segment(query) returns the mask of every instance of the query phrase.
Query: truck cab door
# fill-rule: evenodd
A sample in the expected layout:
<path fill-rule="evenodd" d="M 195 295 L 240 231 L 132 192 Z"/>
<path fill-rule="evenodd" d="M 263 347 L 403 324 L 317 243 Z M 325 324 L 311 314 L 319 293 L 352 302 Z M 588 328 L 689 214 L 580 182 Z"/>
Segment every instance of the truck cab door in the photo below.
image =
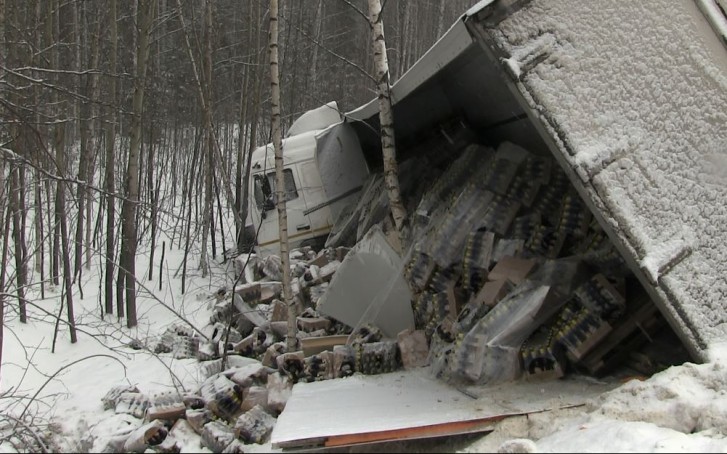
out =
<path fill-rule="evenodd" d="M 260 216 L 261 227 L 258 236 L 258 247 L 273 253 L 279 253 L 279 224 L 276 203 L 276 175 L 274 171 L 253 174 L 253 193 L 256 209 Z M 294 166 L 284 168 L 286 208 L 288 224 L 288 237 L 291 249 L 303 238 L 307 237 L 311 228 L 311 224 L 308 217 L 305 213 L 306 206 L 298 173 Z"/>
<path fill-rule="evenodd" d="M 300 167 L 300 173 L 302 185 L 305 189 L 304 193 L 306 205 L 306 213 L 309 219 L 311 227 L 312 236 L 318 236 L 327 234 L 332 227 L 332 222 L 329 203 L 316 162 L 312 160 L 301 162 Z"/>

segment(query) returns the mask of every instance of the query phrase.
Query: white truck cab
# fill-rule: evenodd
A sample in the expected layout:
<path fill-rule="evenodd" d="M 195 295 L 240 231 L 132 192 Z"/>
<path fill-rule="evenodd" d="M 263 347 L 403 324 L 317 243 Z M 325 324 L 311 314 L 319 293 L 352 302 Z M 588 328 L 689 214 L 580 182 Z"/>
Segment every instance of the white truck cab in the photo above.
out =
<path fill-rule="evenodd" d="M 322 245 L 330 232 L 339 213 L 349 203 L 355 201 L 369 173 L 358 139 L 350 125 L 342 121 L 336 102 L 330 102 L 319 108 L 306 112 L 293 123 L 282 143 L 289 247 L 293 248 L 307 245 Z M 247 228 L 257 232 L 255 250 L 259 255 L 279 254 L 279 226 L 276 205 L 276 181 L 273 145 L 269 143 L 256 149 L 251 159 L 250 218 L 252 225 Z"/>

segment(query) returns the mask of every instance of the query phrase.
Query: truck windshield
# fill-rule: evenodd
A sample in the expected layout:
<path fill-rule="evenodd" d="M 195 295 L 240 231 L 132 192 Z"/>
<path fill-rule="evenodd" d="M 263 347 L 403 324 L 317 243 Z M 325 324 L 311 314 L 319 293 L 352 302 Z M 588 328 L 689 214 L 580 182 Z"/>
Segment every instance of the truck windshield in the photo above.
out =
<path fill-rule="evenodd" d="M 272 191 L 269 183 L 263 174 L 257 174 L 253 176 L 254 180 L 254 197 L 257 208 L 261 211 L 267 211 L 273 209 L 274 205 L 272 201 Z"/>
<path fill-rule="evenodd" d="M 276 189 L 276 177 L 275 172 L 269 172 L 265 177 L 261 174 L 254 175 L 254 195 L 257 207 L 262 211 L 273 210 L 277 201 L 275 193 Z M 298 197 L 297 187 L 294 179 L 292 169 L 284 169 L 285 193 L 285 200 L 289 201 Z"/>

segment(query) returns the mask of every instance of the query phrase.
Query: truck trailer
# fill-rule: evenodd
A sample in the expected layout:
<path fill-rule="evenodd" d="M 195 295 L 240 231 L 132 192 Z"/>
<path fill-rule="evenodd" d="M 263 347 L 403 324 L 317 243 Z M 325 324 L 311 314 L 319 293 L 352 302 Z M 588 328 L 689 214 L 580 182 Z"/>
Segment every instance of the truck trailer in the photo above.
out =
<path fill-rule="evenodd" d="M 421 151 L 422 139 L 438 133 L 446 141 L 451 139 L 449 124 L 464 124 L 478 143 L 495 148 L 506 142 L 554 159 L 646 292 L 696 361 L 709 360 L 711 347 L 727 340 L 727 216 L 724 205 L 727 195 L 727 24 L 724 0 L 651 0 L 605 3 L 595 0 L 483 0 L 464 13 L 450 28 L 391 88 L 398 160 L 403 161 Z M 291 192 L 289 209 L 294 211 L 289 227 L 297 241 L 325 235 L 347 207 L 360 197 L 363 183 L 382 166 L 377 99 L 339 117 L 333 116 L 311 128 L 293 128 L 286 140 L 291 166 L 306 162 L 317 180 L 305 182 L 302 168 L 290 169 L 297 193 Z M 270 146 L 257 150 L 254 173 L 264 195 L 265 176 L 274 168 Z M 271 232 L 278 230 L 275 216 L 262 196 L 252 211 Z M 259 236 L 259 247 L 274 248 L 277 236 L 265 233 Z M 292 157 L 295 143 L 306 144 L 308 160 Z M 302 205 L 293 205 L 295 193 Z"/>

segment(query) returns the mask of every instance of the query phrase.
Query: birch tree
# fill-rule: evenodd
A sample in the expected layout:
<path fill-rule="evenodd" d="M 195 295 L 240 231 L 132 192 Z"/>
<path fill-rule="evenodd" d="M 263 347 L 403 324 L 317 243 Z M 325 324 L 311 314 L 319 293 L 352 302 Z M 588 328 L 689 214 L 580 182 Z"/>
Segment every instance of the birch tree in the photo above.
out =
<path fill-rule="evenodd" d="M 279 223 L 280 245 L 280 250 L 283 272 L 283 295 L 288 311 L 288 322 L 287 345 L 288 351 L 293 351 L 297 349 L 297 315 L 292 295 L 289 250 L 284 171 L 283 173 L 284 161 L 282 143 L 280 103 L 280 83 L 278 61 L 278 0 L 270 0 L 269 56 L 271 83 L 271 115 L 272 135 L 275 158 L 276 188 L 276 204 Z"/>
<path fill-rule="evenodd" d="M 372 29 L 372 38 L 375 76 L 378 94 L 380 130 L 384 170 L 384 181 L 388 196 L 391 213 L 399 236 L 400 242 L 403 248 L 406 236 L 407 214 L 401 196 L 398 174 L 398 166 L 396 158 L 394 123 L 391 96 L 391 88 L 383 21 L 381 15 L 382 9 L 380 0 L 368 0 L 368 16 Z"/>

